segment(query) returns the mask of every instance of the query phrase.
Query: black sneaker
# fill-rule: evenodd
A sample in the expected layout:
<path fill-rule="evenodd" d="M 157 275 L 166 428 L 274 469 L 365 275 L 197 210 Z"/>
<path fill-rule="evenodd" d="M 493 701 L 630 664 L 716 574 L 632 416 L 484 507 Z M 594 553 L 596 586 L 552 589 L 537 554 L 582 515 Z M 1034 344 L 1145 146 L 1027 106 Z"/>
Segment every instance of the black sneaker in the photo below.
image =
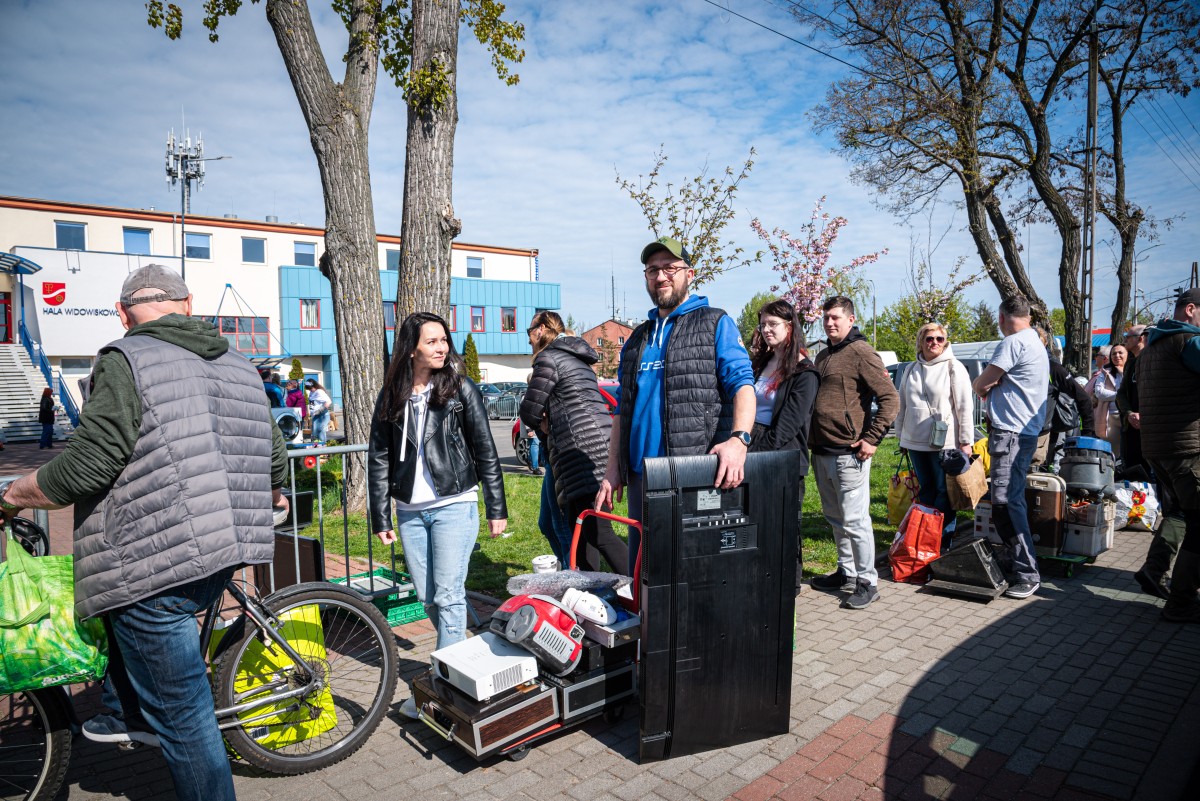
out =
<path fill-rule="evenodd" d="M 1144 567 L 1133 574 L 1143 593 L 1164 599 L 1169 599 L 1169 583 L 1165 576 L 1161 577 L 1156 581 L 1154 579 Z"/>
<path fill-rule="evenodd" d="M 853 592 L 855 588 L 855 579 L 846 575 L 840 565 L 835 572 L 824 576 L 815 577 L 810 580 L 810 584 L 814 589 L 829 592 Z"/>
<path fill-rule="evenodd" d="M 1004 593 L 1005 596 L 1016 599 L 1026 599 L 1033 595 L 1040 587 L 1040 583 L 1036 582 L 1017 582 L 1009 587 Z"/>
<path fill-rule="evenodd" d="M 866 579 L 856 579 L 853 593 L 841 603 L 842 608 L 855 609 L 864 609 L 879 598 L 879 593 L 876 587 L 868 582 Z"/>

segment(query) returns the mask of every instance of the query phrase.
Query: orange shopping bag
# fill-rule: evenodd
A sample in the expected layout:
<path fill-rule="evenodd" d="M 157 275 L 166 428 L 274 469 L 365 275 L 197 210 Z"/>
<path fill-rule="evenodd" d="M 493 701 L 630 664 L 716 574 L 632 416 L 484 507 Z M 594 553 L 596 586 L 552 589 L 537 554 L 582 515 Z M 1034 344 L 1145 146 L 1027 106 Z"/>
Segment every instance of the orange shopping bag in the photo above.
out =
<path fill-rule="evenodd" d="M 914 503 L 904 518 L 889 551 L 889 561 L 895 582 L 924 583 L 929 579 L 929 563 L 940 557 L 942 529 L 944 520 L 942 512 L 934 508 Z"/>

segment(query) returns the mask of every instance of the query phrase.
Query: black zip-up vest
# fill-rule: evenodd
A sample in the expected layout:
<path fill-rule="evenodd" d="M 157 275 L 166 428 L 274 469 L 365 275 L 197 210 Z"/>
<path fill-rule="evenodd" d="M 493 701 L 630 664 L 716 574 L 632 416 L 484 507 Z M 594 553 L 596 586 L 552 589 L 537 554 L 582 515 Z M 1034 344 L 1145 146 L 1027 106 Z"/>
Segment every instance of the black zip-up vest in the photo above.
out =
<path fill-rule="evenodd" d="M 717 375 L 716 331 L 719 320 L 727 314 L 723 310 L 707 306 L 698 308 L 676 318 L 667 343 L 663 372 L 665 384 L 664 399 L 665 408 L 659 411 L 665 428 L 667 456 L 704 454 L 717 444 L 729 438 L 732 428 L 733 413 L 732 398 L 726 398 Z M 620 469 L 623 482 L 628 483 L 630 442 L 633 411 L 637 395 L 637 374 L 645 344 L 654 329 L 654 321 L 647 320 L 635 329 L 622 355 L 619 372 L 621 387 L 620 410 L 621 418 Z"/>

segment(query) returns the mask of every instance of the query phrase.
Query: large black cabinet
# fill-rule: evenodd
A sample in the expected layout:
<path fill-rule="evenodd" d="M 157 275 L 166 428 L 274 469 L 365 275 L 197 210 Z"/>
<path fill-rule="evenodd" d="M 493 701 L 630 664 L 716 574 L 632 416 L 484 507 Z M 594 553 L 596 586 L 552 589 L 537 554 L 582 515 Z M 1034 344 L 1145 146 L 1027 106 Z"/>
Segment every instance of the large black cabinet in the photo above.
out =
<path fill-rule="evenodd" d="M 643 547 L 641 575 L 642 653 L 638 676 L 642 701 L 640 760 L 659 760 L 728 746 L 785 733 L 789 730 L 798 508 L 799 456 L 795 451 L 748 454 L 743 485 L 729 491 L 713 490 L 717 461 L 715 455 L 649 459 L 644 462 Z"/>

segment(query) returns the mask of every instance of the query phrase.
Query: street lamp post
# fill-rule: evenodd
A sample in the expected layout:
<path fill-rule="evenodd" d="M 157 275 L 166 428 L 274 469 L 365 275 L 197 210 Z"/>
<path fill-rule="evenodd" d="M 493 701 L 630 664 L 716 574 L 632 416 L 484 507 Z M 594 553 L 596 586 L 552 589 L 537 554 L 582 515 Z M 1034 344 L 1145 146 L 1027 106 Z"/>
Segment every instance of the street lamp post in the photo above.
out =
<path fill-rule="evenodd" d="M 204 157 L 202 135 L 193 146 L 190 135 L 176 140 L 173 129 L 168 135 L 166 158 L 166 172 L 167 180 L 172 186 L 178 182 L 181 187 L 180 247 L 181 267 L 181 277 L 186 283 L 186 215 L 190 207 L 191 181 L 197 181 L 197 189 L 203 186 L 205 170 L 204 163 L 208 161 L 226 160 L 230 156 Z"/>
<path fill-rule="evenodd" d="M 868 278 L 868 282 L 871 286 L 872 290 L 872 347 L 877 350 L 878 349 L 877 336 L 877 324 L 876 301 L 876 289 L 874 281 Z"/>

